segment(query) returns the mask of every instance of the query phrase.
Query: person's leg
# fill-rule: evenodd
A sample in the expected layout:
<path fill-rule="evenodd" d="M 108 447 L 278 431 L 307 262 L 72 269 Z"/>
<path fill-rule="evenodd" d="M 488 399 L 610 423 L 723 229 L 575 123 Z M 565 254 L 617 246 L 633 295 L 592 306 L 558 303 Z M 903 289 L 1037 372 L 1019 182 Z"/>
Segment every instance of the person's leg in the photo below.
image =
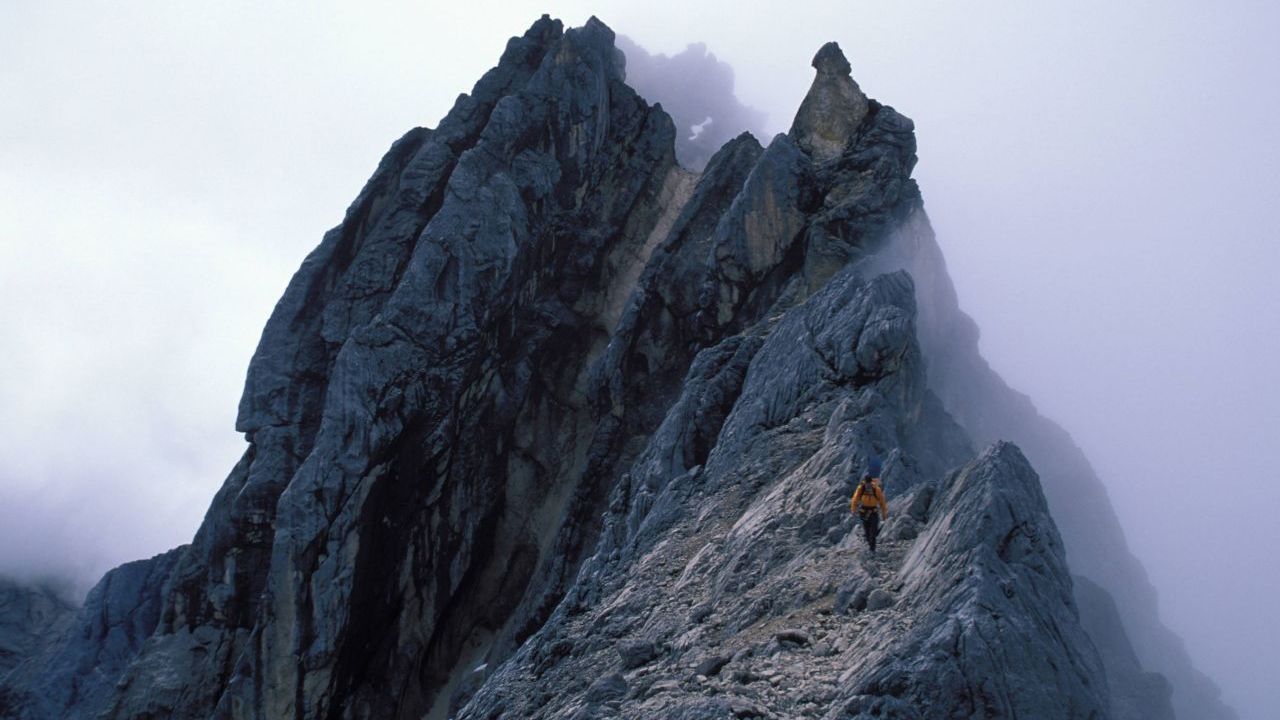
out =
<path fill-rule="evenodd" d="M 866 525 L 868 542 L 871 550 L 874 553 L 876 549 L 876 543 L 879 530 L 879 512 L 873 512 L 869 514 Z"/>
<path fill-rule="evenodd" d="M 864 534 L 864 538 L 869 548 L 874 548 L 874 539 L 872 533 L 872 527 L 871 525 L 873 513 L 861 512 L 859 516 L 862 526 Z"/>

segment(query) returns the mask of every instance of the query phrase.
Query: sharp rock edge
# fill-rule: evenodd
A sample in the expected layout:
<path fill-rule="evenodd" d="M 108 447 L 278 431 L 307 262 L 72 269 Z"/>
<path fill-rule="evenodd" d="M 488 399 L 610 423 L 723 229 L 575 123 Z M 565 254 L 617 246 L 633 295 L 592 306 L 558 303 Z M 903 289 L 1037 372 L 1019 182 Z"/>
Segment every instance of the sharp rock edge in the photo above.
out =
<path fill-rule="evenodd" d="M 696 174 L 677 164 L 673 120 L 629 88 L 613 32 L 596 18 L 572 30 L 545 16 L 509 42 L 500 60 L 434 129 L 414 128 L 393 145 L 340 223 L 305 260 L 272 313 L 250 365 L 236 427 L 250 439 L 190 545 L 108 572 L 78 614 L 16 650 L 0 696 L 0 716 L 19 718 L 835 718 L 900 717 L 1232 718 L 1156 614 L 1154 594 L 1127 548 L 1102 486 L 1070 439 L 982 362 L 973 323 L 960 312 L 911 172 L 917 155 L 912 121 L 862 93 L 839 46 L 826 44 L 813 60 L 817 75 L 789 133 L 762 142 L 748 133 L 727 141 Z M 854 476 L 879 457 L 892 506 L 879 555 L 867 555 L 846 507 Z M 1086 486 L 1089 507 L 1065 501 Z"/>

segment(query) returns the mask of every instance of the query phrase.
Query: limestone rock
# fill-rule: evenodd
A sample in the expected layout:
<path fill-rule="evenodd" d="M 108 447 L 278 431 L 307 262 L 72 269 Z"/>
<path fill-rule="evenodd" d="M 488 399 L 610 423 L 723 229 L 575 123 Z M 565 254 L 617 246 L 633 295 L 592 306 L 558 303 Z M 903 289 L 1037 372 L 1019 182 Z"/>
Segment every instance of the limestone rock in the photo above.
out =
<path fill-rule="evenodd" d="M 699 662 L 695 669 L 696 674 L 706 677 L 711 677 L 717 675 L 726 664 L 731 660 L 730 656 L 722 654 L 717 654 L 710 656 Z"/>
<path fill-rule="evenodd" d="M 618 647 L 618 652 L 624 669 L 632 669 L 644 665 L 657 657 L 658 652 L 653 641 L 640 639 L 621 643 Z"/>
<path fill-rule="evenodd" d="M 585 695 L 585 699 L 588 703 L 622 699 L 626 696 L 628 688 L 626 680 L 619 673 L 613 673 L 596 679 L 588 689 Z"/>
<path fill-rule="evenodd" d="M 697 676 L 695 683 L 619 706 L 614 717 L 640 718 L 682 713 L 707 693 L 762 686 L 758 708 L 774 716 L 870 716 L 925 707 L 945 716 L 976 706 L 1048 717 L 1106 717 L 1108 702 L 1101 665 L 1075 614 L 1060 542 L 1040 546 L 1012 543 L 1002 551 L 999 540 L 1015 527 L 1041 538 L 1056 535 L 1031 469 L 1012 446 L 997 446 L 965 468 L 948 475 L 943 468 L 965 456 L 936 457 L 925 440 L 948 432 L 949 417 L 932 413 L 914 333 L 911 278 L 899 272 L 867 279 L 848 269 L 768 326 L 741 380 L 729 387 L 732 403 L 711 448 L 694 473 L 667 460 L 698 415 L 685 410 L 703 401 L 713 346 L 695 363 L 679 397 L 611 502 L 600 544 L 565 600 L 546 623 L 459 712 L 459 718 L 488 718 L 499 708 L 518 717 L 537 712 L 523 700 L 536 684 L 560 685 L 570 678 L 597 675 L 613 661 L 608 652 L 586 651 L 531 673 L 528 667 L 542 638 L 598 632 L 671 640 L 674 658 L 645 667 L 648 673 L 674 672 L 681 649 L 712 645 L 733 656 L 732 672 Z M 808 542 L 803 519 L 821 513 L 823 504 L 847 505 L 844 475 L 850 453 L 863 458 L 885 445 L 911 449 L 914 464 L 926 469 L 916 482 L 938 483 L 931 519 L 918 539 L 889 542 L 864 573 L 903 588 L 898 601 L 876 612 L 899 614 L 859 626 L 829 614 L 831 581 L 858 558 L 847 549 Z M 1004 659 L 1014 649 L 973 643 L 973 650 L 946 664 L 934 644 L 956 635 L 955 618 L 997 623 L 1039 658 Z M 785 642 L 829 629 L 839 635 L 835 654 L 784 651 Z M 707 604 L 733 622 L 711 627 L 673 609 Z M 1015 516 L 955 532 L 957 516 L 999 516 L 1011 501 L 1018 510 Z M 702 574 L 702 580 L 658 588 L 667 565 Z M 952 581 L 971 561 L 1001 574 L 996 580 Z M 990 605 L 1003 613 L 998 620 L 977 619 Z M 1054 708 L 1067 707 L 1068 714 L 1043 714 L 1054 691 Z M 916 663 L 931 663 L 918 679 L 906 669 Z M 1011 599 L 1002 593 L 1001 578 L 1019 591 Z M 935 670 L 945 683 L 930 683 Z"/>
<path fill-rule="evenodd" d="M 810 645 L 812 641 L 808 633 L 798 629 L 790 628 L 779 631 L 775 634 L 775 638 L 782 643 L 788 643 L 798 646 L 806 646 Z"/>
<path fill-rule="evenodd" d="M 892 593 L 882 588 L 876 588 L 869 592 L 866 598 L 865 605 L 866 610 L 871 611 L 883 610 L 892 606 L 894 602 L 894 597 Z"/>
<path fill-rule="evenodd" d="M 869 101 L 851 76 L 851 67 L 837 43 L 829 42 L 818 51 L 812 63 L 817 73 L 812 85 L 803 101 L 791 127 L 790 134 L 804 150 L 820 161 L 830 160 L 840 155 L 850 143 L 857 129 L 869 112 Z"/>
<path fill-rule="evenodd" d="M 39 654 L 46 647 L 63 631 L 74 615 L 75 609 L 58 590 L 41 584 L 32 584 L 0 577 L 0 679 L 26 659 Z"/>
<path fill-rule="evenodd" d="M 110 571 L 86 596 L 83 606 L 62 623 L 58 639 L 14 669 L 4 681 L 20 699 L 10 710 L 12 717 L 25 719 L 92 717 L 102 708 L 110 705 L 118 692 L 117 683 L 157 626 L 163 606 L 164 586 L 177 560 L 185 550 L 185 546 L 150 559 L 131 562 Z M 10 717 L 0 711 L 0 717 Z"/>
<path fill-rule="evenodd" d="M 939 491 L 936 509 L 925 532 L 913 544 L 897 577 L 913 617 L 935 619 L 895 634 L 882 648 L 872 648 L 846 674 L 857 682 L 848 695 L 846 712 L 877 714 L 895 707 L 927 707 L 943 717 L 960 710 L 990 717 L 1090 718 L 1108 716 L 1111 709 L 1102 664 L 1092 643 L 1080 627 L 1061 540 L 1051 518 L 1034 471 L 1015 445 L 998 442 L 966 466 L 950 474 Z M 898 657 L 938 657 L 926 678 L 913 673 Z"/>
<path fill-rule="evenodd" d="M 817 76 L 790 132 L 762 143 L 745 133 L 720 146 L 698 175 L 676 164 L 674 122 L 628 86 L 613 32 L 596 18 L 573 30 L 546 16 L 508 44 L 500 60 L 434 129 L 415 128 L 393 145 L 342 221 L 303 262 L 268 321 L 249 367 L 237 425 L 251 444 L 218 493 L 190 546 L 110 572 L 67 634 L 5 679 L 7 712 L 26 718 L 478 718 L 949 717 L 1162 717 L 1169 706 L 1147 657 L 1154 635 L 1130 616 L 1149 601 L 1131 557 L 1097 579 L 1118 604 L 1092 603 L 1082 627 L 1059 533 L 1031 466 L 1014 445 L 988 442 L 1022 422 L 1051 496 L 1079 473 L 1082 461 L 980 362 L 975 329 L 958 310 L 911 174 L 917 158 L 912 121 L 862 94 L 834 43 L 814 57 Z M 880 457 L 892 516 L 877 554 L 868 554 L 848 508 L 852 476 Z M 1057 508 L 1091 578 L 1108 550 L 1124 549 L 1102 492 L 1088 519 Z M 1135 634 L 1131 649 L 1090 640 L 1117 619 Z M 1136 678 L 1139 690 L 1109 696 L 1108 687 Z"/>

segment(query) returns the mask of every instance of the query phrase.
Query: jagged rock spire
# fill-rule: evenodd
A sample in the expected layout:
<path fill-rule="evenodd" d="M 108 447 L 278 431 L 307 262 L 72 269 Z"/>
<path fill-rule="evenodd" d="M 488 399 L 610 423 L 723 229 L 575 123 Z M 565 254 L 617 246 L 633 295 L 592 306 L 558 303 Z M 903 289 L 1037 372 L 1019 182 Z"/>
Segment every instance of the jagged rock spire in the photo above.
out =
<path fill-rule="evenodd" d="M 770 717 L 826 716 L 1168 718 L 1168 682 L 1142 670 L 1124 632 L 1086 633 L 1076 609 L 1062 545 L 1030 464 L 1012 445 L 999 444 L 973 461 L 973 435 L 1024 436 L 1037 446 L 1069 511 L 1082 488 L 1096 501 L 1074 521 L 1083 556 L 1123 588 L 1127 551 L 1101 485 L 1069 438 L 994 374 L 978 352 L 976 325 L 960 310 L 910 172 L 916 161 L 912 121 L 863 96 L 835 42 L 814 56 L 817 76 L 791 131 L 763 147 L 747 133 L 727 143 L 696 177 L 675 164 L 673 120 L 625 85 L 612 31 L 595 19 L 573 30 L 544 15 L 433 129 L 414 128 L 392 147 L 343 220 L 302 264 L 268 323 L 249 370 L 238 425 L 252 445 L 230 474 L 192 545 L 112 571 L 56 646 L 0 679 L 0 716 L 39 720 L 70 717 L 270 720 L 275 718 Z M 846 468 L 873 456 L 882 457 L 892 512 L 880 556 L 858 559 Z M 1134 709 L 1107 713 L 1107 682 L 1091 639 L 1120 661 L 1110 704 Z M 1154 600 L 1130 591 L 1117 598 L 1154 617 Z M 1232 715 L 1211 710 L 1181 716 L 1225 720 Z"/>
<path fill-rule="evenodd" d="M 818 160 L 826 160 L 839 156 L 868 112 L 869 101 L 851 76 L 851 66 L 836 42 L 828 42 L 817 52 L 812 62 L 817 74 L 794 119 L 790 134 L 804 150 Z"/>

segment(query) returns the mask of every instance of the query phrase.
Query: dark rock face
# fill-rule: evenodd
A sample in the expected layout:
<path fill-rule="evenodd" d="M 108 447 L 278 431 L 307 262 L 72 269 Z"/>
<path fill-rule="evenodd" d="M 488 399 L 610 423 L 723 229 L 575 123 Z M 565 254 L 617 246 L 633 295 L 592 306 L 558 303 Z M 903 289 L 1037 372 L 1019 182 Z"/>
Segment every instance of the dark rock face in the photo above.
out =
<path fill-rule="evenodd" d="M 818 75 L 790 131 L 764 145 L 746 133 L 723 144 L 697 175 L 676 163 L 676 125 L 628 87 L 613 33 L 596 19 L 570 31 L 546 16 L 509 44 L 500 61 L 434 130 L 413 129 L 392 147 L 344 219 L 303 263 L 270 318 L 249 369 L 237 426 L 251 440 L 190 546 L 112 571 L 91 595 L 72 632 L 9 676 L 10 714 L 26 718 L 362 718 L 1167 717 L 1168 697 L 1123 642 L 1093 643 L 1118 617 L 1087 584 L 1083 627 L 1062 543 L 1031 466 L 1014 445 L 996 442 L 974 458 L 992 428 L 1022 418 L 961 387 L 976 372 L 976 333 L 959 313 L 911 176 L 916 150 L 912 121 L 862 94 L 839 47 L 829 43 L 813 60 Z M 868 554 L 847 506 L 858 473 L 879 459 L 892 508 L 877 555 Z"/>
<path fill-rule="evenodd" d="M 853 671 L 864 687 L 879 691 L 882 707 L 941 708 L 984 717 L 1035 717 L 1096 718 L 1108 715 L 1109 699 L 1101 664 L 1093 646 L 1080 628 L 1061 539 L 1049 514 L 1036 474 L 1020 451 L 1010 443 L 996 443 L 943 482 L 930 509 L 928 527 L 912 545 L 900 572 L 901 595 L 914 605 L 912 616 L 937 618 L 937 624 L 922 623 L 894 635 L 881 657 L 865 658 L 865 672 Z M 936 664 L 926 678 L 917 674 L 909 663 L 894 662 L 899 658 L 946 657 L 950 660 Z M 868 707 L 866 700 L 856 700 L 858 708 Z M 1006 683 L 1007 691 L 992 692 Z"/>
<path fill-rule="evenodd" d="M 23 661 L 40 653 L 64 630 L 75 613 L 75 608 L 55 589 L 40 585 L 34 585 L 0 577 L 0 679 Z"/>
<path fill-rule="evenodd" d="M 1079 625 L 1061 544 L 1030 466 L 1011 445 L 997 445 L 946 480 L 943 469 L 971 455 L 927 389 L 915 331 L 914 286 L 904 272 L 864 279 L 853 267 L 836 275 L 813 296 L 746 334 L 752 357 L 722 383 L 730 339 L 698 355 L 676 403 L 613 496 L 598 549 L 553 617 L 477 692 L 457 717 L 668 717 L 698 706 L 704 717 L 732 717 L 726 707 L 755 708 L 766 717 L 945 717 L 987 712 L 994 717 L 1105 717 L 1108 706 L 1106 681 L 1093 646 Z M 936 486 L 919 539 L 887 542 L 876 557 L 867 556 L 845 505 L 853 483 L 847 468 L 888 452 L 884 481 L 901 494 Z M 629 702 L 610 707 L 574 681 L 620 671 L 634 690 Z M 724 416 L 706 459 L 684 453 L 699 417 Z M 619 666 L 614 646 L 628 646 L 637 637 L 659 649 L 658 657 L 638 667 Z M 839 581 L 853 575 L 865 600 L 841 606 Z M 574 638 L 583 639 L 564 655 L 547 650 Z M 708 697 L 725 699 L 726 708 L 704 707 Z M 541 686 L 561 689 L 553 698 L 539 692 Z"/>
<path fill-rule="evenodd" d="M 60 641 L 48 644 L 42 651 L 17 667 L 6 680 L 13 686 L 23 689 L 21 699 L 10 711 L 13 716 L 32 719 L 94 717 L 100 708 L 110 705 L 117 692 L 117 682 L 157 626 L 165 597 L 163 587 L 184 547 L 149 559 L 128 563 L 111 571 L 89 592 L 81 609 L 62 624 Z"/>
<path fill-rule="evenodd" d="M 230 516 L 250 494 L 279 499 L 250 506 L 246 530 L 229 538 L 234 558 L 249 557 L 261 595 L 236 589 L 223 594 L 234 602 L 261 598 L 256 607 L 229 613 L 214 652 L 198 655 L 185 646 L 183 627 L 220 625 L 218 594 L 175 589 L 175 608 L 156 638 L 173 644 L 208 695 L 158 706 L 146 672 L 137 672 L 116 713 L 171 712 L 180 717 L 218 713 L 299 716 L 419 717 L 462 657 L 512 647 L 557 597 L 594 533 L 590 517 L 617 451 L 620 417 L 601 423 L 587 398 L 587 361 L 602 352 L 624 297 L 613 280 L 631 275 L 652 249 L 651 234 L 686 181 L 673 160 L 671 123 L 621 83 L 609 30 L 597 22 L 568 32 L 546 19 L 510 44 L 503 60 L 434 132 L 407 136 L 392 151 L 346 220 L 305 263 L 268 324 L 251 370 L 238 424 L 255 443 L 243 486 L 236 489 Z M 218 562 L 193 549 L 193 576 L 226 576 Z M 273 518 L 276 532 L 257 555 L 253 528 Z"/>

